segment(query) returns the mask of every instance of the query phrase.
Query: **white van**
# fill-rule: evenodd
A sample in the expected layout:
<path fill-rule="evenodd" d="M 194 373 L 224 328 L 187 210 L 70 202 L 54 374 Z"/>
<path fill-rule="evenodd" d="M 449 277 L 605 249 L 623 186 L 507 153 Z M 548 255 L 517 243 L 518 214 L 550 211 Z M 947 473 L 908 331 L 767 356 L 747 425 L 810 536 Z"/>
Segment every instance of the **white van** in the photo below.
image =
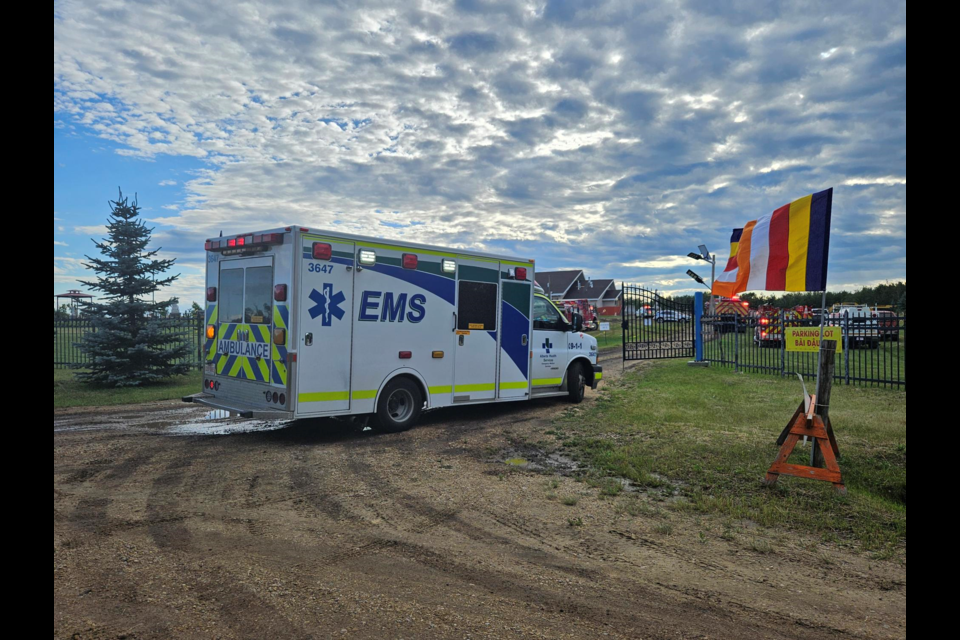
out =
<path fill-rule="evenodd" d="M 569 323 L 549 299 L 534 291 L 534 261 L 517 258 L 292 227 L 207 240 L 206 338 L 203 392 L 183 399 L 250 417 L 281 419 L 335 416 L 375 416 L 379 428 L 394 432 L 412 427 L 423 410 L 465 404 L 520 401 L 549 396 L 564 396 L 579 403 L 587 386 L 595 389 L 603 371 L 597 364 L 597 341 L 583 332 L 581 316 Z"/>
<path fill-rule="evenodd" d="M 838 311 L 833 315 L 831 324 L 841 327 L 843 333 L 847 343 L 851 348 L 860 347 L 875 349 L 879 348 L 880 340 L 880 334 L 879 325 L 875 311 L 866 305 L 854 304 L 841 304 Z"/>

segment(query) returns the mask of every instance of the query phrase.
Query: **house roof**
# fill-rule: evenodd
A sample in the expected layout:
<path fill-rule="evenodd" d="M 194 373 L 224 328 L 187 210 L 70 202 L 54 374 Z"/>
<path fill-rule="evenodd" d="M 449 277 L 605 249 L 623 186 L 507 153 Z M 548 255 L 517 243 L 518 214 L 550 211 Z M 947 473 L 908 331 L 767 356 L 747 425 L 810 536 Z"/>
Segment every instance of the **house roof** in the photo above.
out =
<path fill-rule="evenodd" d="M 606 297 L 607 290 L 614 286 L 614 281 L 611 279 L 595 279 L 593 282 L 593 288 L 591 292 L 592 295 L 597 298 Z"/>
<path fill-rule="evenodd" d="M 612 299 L 615 300 L 620 298 L 622 292 L 614 287 L 612 287 L 603 295 L 603 299 L 608 300 Z"/>
<path fill-rule="evenodd" d="M 577 282 L 573 283 L 570 288 L 564 299 L 569 300 L 581 299 L 598 300 L 605 297 L 605 293 L 614 281 L 610 279 L 601 279 L 592 281 L 592 288 L 590 282 L 584 277 L 577 279 L 580 283 L 580 288 L 576 286 Z"/>
<path fill-rule="evenodd" d="M 547 295 L 565 294 L 571 286 L 578 278 L 582 276 L 582 270 L 571 270 L 566 271 L 540 272 L 536 273 L 536 281 L 544 290 Z"/>

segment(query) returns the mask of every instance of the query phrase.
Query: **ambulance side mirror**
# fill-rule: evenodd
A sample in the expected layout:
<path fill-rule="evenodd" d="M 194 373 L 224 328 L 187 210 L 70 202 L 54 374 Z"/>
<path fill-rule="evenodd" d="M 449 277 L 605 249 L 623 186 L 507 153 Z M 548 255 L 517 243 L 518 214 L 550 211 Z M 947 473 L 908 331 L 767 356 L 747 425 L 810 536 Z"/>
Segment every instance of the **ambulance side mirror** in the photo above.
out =
<path fill-rule="evenodd" d="M 573 314 L 572 320 L 573 332 L 579 332 L 583 330 L 583 316 L 579 314 Z"/>

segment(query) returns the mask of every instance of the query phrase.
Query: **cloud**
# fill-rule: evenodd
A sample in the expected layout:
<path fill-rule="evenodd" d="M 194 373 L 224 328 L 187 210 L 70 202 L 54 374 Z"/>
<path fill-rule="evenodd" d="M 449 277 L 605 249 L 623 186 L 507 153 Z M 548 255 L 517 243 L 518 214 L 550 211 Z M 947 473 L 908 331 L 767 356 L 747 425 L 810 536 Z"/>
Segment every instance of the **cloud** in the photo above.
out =
<path fill-rule="evenodd" d="M 175 186 L 178 184 L 177 181 L 173 180 L 163 180 L 158 183 L 158 186 L 166 187 L 167 186 Z"/>
<path fill-rule="evenodd" d="M 108 228 L 104 225 L 82 225 L 73 227 L 73 233 L 80 235 L 101 237 L 107 234 Z"/>
<path fill-rule="evenodd" d="M 53 246 L 61 246 L 63 247 L 70 246 L 65 242 L 54 240 L 53 244 L 55 245 Z"/>
<path fill-rule="evenodd" d="M 842 185 L 849 186 L 857 186 L 874 185 L 893 186 L 906 185 L 906 177 L 886 176 L 887 177 L 869 178 L 850 178 L 844 181 Z"/>
<path fill-rule="evenodd" d="M 558 0 L 522 5 L 494 0 L 398 3 L 374 0 L 347 5 L 263 0 L 253 13 L 242 5 L 175 0 L 150 13 L 70 0 L 58 4 L 54 27 L 54 118 L 121 145 L 122 153 L 139 159 L 164 155 L 202 158 L 207 167 L 185 183 L 179 210 L 167 209 L 156 218 L 168 248 L 186 262 L 202 264 L 202 239 L 228 232 L 293 224 L 535 257 L 541 268 L 584 267 L 596 278 L 634 279 L 676 291 L 689 290 L 680 257 L 703 242 L 718 251 L 727 243 L 731 229 L 817 189 L 835 186 L 835 232 L 846 240 L 834 247 L 831 283 L 905 277 L 906 143 L 906 3 L 854 5 L 816 1 L 811 5 L 699 1 L 676 5 L 622 0 Z M 102 227 L 78 227 L 76 233 L 97 237 Z"/>

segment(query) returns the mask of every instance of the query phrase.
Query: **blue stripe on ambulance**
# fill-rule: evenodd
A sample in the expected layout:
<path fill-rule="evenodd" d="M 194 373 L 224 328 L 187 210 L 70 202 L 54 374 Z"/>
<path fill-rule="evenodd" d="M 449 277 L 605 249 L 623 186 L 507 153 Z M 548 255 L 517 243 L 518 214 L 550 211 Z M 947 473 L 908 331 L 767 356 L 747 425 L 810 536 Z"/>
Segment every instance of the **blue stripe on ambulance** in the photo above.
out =
<path fill-rule="evenodd" d="M 529 355 L 528 346 L 521 343 L 519 336 L 529 334 L 529 319 L 518 310 L 507 302 L 502 301 L 502 332 L 501 349 L 506 352 L 525 378 L 529 378 Z"/>
<path fill-rule="evenodd" d="M 420 271 L 411 270 L 384 264 L 377 264 L 365 268 L 370 269 L 382 274 L 402 280 L 427 291 L 445 300 L 451 305 L 455 305 L 455 297 L 456 287 L 453 279 Z"/>

